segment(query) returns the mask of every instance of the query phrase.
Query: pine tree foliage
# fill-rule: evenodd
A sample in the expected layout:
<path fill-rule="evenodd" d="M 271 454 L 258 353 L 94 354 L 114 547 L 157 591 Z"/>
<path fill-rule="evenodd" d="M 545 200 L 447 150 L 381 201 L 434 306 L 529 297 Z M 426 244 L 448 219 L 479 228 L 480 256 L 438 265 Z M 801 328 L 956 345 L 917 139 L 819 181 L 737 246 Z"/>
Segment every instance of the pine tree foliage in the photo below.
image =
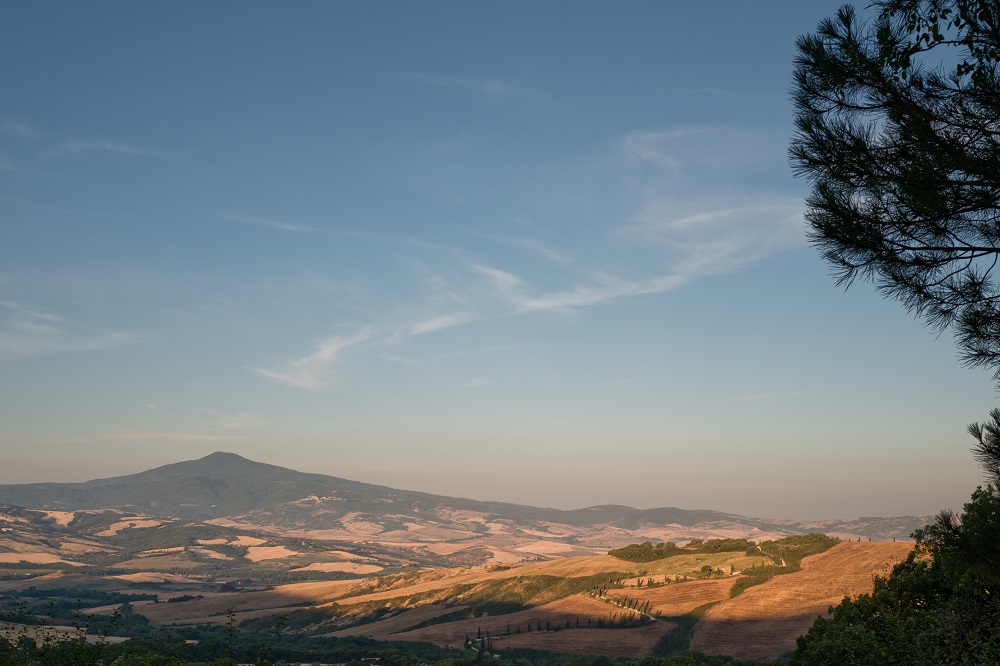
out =
<path fill-rule="evenodd" d="M 1000 409 L 993 409 L 990 413 L 990 421 L 983 424 L 974 423 L 968 426 L 968 431 L 977 441 L 972 450 L 975 457 L 983 468 L 990 482 L 996 487 L 1000 488 Z"/>
<path fill-rule="evenodd" d="M 845 600 L 833 609 L 831 617 L 818 619 L 808 633 L 800 638 L 791 662 L 795 666 L 859 664 L 905 664 L 933 666 L 944 664 L 1000 664 L 1000 529 L 1000 493 L 990 485 L 976 490 L 959 517 L 944 511 L 934 524 L 916 532 L 918 547 L 909 558 L 895 567 L 888 577 L 876 577 L 873 592 Z"/>
<path fill-rule="evenodd" d="M 992 369 L 1000 382 L 1000 289 L 994 273 L 1000 254 L 1000 4 L 994 0 L 878 0 L 871 6 L 878 16 L 865 23 L 849 5 L 820 23 L 816 33 L 799 38 L 793 88 L 797 131 L 789 150 L 794 170 L 813 182 L 806 213 L 810 239 L 835 268 L 840 283 L 849 284 L 858 278 L 869 281 L 940 330 L 953 325 L 964 362 Z"/>

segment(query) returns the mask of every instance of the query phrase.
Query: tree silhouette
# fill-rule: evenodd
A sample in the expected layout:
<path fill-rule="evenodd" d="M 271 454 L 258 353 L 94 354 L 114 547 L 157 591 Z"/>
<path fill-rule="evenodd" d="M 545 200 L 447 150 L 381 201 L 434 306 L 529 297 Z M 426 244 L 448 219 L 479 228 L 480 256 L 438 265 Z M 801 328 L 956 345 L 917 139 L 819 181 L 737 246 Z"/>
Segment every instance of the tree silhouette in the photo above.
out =
<path fill-rule="evenodd" d="M 940 331 L 953 325 L 964 363 L 991 368 L 1000 383 L 1000 287 L 992 274 L 1000 258 L 1000 75 L 1000 7 L 995 0 L 878 0 L 871 5 L 879 11 L 876 20 L 863 24 L 849 5 L 819 24 L 816 34 L 800 37 L 793 81 L 797 131 L 788 150 L 795 172 L 813 182 L 806 213 L 810 239 L 837 271 L 839 284 L 851 284 L 857 277 L 870 282 Z"/>
<path fill-rule="evenodd" d="M 977 441 L 973 448 L 974 455 L 985 471 L 990 481 L 995 487 L 1000 488 L 1000 409 L 993 409 L 990 413 L 990 421 L 983 424 L 974 423 L 968 426 L 968 431 Z"/>

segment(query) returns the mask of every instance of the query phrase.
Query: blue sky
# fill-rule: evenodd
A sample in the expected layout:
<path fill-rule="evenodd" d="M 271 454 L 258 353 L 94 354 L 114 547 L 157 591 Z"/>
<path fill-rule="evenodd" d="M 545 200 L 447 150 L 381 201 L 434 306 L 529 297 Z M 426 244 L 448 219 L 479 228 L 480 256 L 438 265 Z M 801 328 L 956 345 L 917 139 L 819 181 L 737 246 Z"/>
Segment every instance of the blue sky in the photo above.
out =
<path fill-rule="evenodd" d="M 792 178 L 785 153 L 793 125 L 789 94 L 795 40 L 838 6 L 822 2 L 614 3 L 237 3 L 8 3 L 0 9 L 0 445 L 0 482 L 67 481 L 122 474 L 223 450 L 294 468 L 428 492 L 569 508 L 604 503 L 715 509 L 769 517 L 812 518 L 927 513 L 960 506 L 980 479 L 964 428 L 994 407 L 997 393 L 987 373 L 961 368 L 949 333 L 937 336 L 864 283 L 844 292 L 803 236 L 805 182 Z"/>

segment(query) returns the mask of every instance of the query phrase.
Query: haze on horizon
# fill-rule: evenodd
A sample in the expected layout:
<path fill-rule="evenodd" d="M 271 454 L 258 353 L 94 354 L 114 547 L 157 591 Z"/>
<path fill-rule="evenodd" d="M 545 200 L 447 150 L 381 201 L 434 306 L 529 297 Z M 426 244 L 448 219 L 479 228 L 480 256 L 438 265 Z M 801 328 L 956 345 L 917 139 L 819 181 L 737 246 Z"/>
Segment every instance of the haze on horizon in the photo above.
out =
<path fill-rule="evenodd" d="M 0 9 L 0 56 L 5 94 L 0 116 L 0 483 L 78 481 L 131 473 L 221 450 L 293 469 L 438 494 L 564 508 L 616 503 L 642 508 L 672 506 L 797 519 L 932 513 L 961 506 L 980 479 L 964 428 L 996 406 L 989 374 L 961 368 L 949 334 L 937 337 L 866 284 L 839 290 L 802 232 L 806 183 L 793 179 L 785 157 L 793 121 L 788 95 L 795 40 L 841 3 L 710 4 L 474 4 L 264 3 L 83 6 L 71 3 L 13 3 Z"/>

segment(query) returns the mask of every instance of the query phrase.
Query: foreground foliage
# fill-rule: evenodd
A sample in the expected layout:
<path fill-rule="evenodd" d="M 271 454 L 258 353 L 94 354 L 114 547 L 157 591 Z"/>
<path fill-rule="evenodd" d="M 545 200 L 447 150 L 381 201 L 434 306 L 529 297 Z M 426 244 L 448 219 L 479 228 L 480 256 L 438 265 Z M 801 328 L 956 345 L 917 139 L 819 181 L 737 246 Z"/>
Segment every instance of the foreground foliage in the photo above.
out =
<path fill-rule="evenodd" d="M 806 215 L 811 239 L 847 284 L 860 276 L 939 329 L 954 326 L 961 355 L 967 364 L 991 368 L 1000 381 L 1000 286 L 993 271 L 1000 261 L 1000 4 L 995 0 L 874 0 L 875 20 L 865 24 L 849 6 L 820 23 L 816 34 L 799 38 L 794 83 L 797 133 L 789 149 L 794 168 L 813 182 Z M 992 410 L 989 423 L 968 428 L 977 442 L 973 451 L 993 485 L 977 490 L 959 518 L 944 511 L 933 525 L 915 533 L 918 549 L 887 577 L 877 579 L 872 594 L 845 600 L 800 639 L 792 664 L 1000 664 L 1000 433 L 1000 410 Z"/>
<path fill-rule="evenodd" d="M 874 592 L 853 600 L 847 599 L 833 609 L 832 617 L 819 619 L 805 636 L 800 637 L 792 661 L 793 665 L 890 664 L 934 665 L 939 664 L 1000 664 L 1000 529 L 1000 493 L 991 485 L 976 490 L 960 518 L 943 511 L 935 524 L 917 532 L 918 548 L 886 578 L 876 578 Z"/>

